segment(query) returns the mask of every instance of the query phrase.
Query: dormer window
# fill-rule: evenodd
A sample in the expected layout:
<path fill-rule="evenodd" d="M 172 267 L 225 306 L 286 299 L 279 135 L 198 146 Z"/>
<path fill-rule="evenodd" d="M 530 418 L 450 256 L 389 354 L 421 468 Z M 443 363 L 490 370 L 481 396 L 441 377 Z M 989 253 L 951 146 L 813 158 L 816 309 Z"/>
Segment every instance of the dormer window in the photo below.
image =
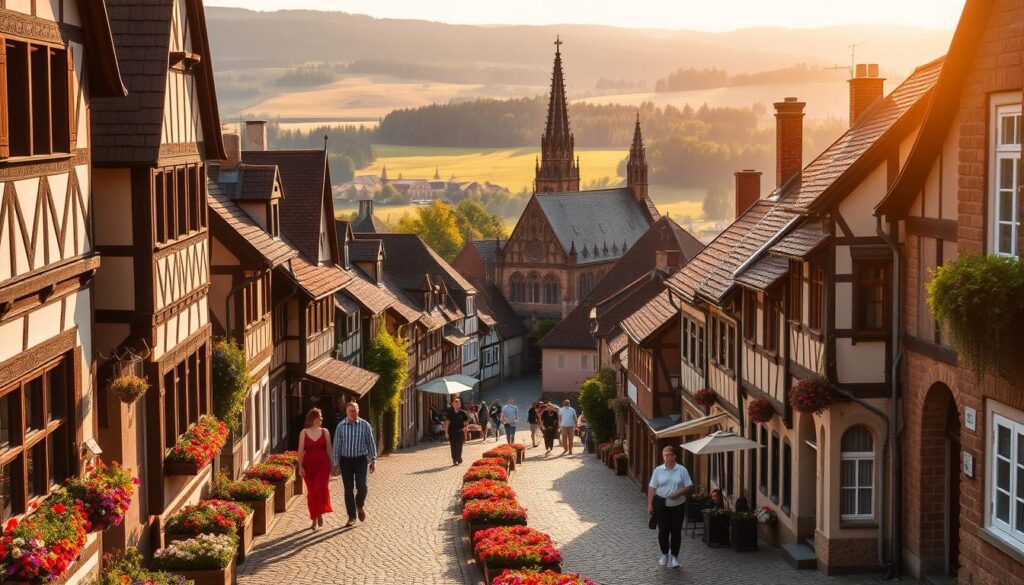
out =
<path fill-rule="evenodd" d="M 383 270 L 382 261 L 378 259 L 376 263 L 375 273 L 374 275 L 376 284 L 381 285 L 382 281 Z"/>
<path fill-rule="evenodd" d="M 268 230 L 271 236 L 275 238 L 280 238 L 280 207 L 278 202 L 273 201 L 269 204 L 268 221 Z"/>
<path fill-rule="evenodd" d="M 40 156 L 70 153 L 76 132 L 73 118 L 75 95 L 68 89 L 73 87 L 74 76 L 72 54 L 67 48 L 31 42 L 0 38 L 0 158 Z"/>

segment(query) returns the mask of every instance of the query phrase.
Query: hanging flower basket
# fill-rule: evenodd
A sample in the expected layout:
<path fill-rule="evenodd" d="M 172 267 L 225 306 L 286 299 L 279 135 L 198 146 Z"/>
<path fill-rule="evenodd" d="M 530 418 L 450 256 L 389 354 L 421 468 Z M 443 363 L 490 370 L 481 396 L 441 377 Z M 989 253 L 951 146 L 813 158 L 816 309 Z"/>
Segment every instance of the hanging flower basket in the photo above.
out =
<path fill-rule="evenodd" d="M 763 398 L 751 400 L 748 404 L 747 413 L 751 422 L 758 423 L 766 423 L 771 420 L 774 415 L 774 410 L 769 400 Z"/>
<path fill-rule="evenodd" d="M 693 394 L 693 400 L 700 406 L 707 408 L 715 404 L 717 399 L 715 391 L 710 388 L 705 387 Z"/>
<path fill-rule="evenodd" d="M 829 381 L 823 378 L 818 378 L 807 380 L 801 380 L 789 390 L 789 400 L 794 409 L 800 412 L 818 414 L 828 409 L 832 401 L 832 387 Z"/>
<path fill-rule="evenodd" d="M 110 384 L 110 389 L 119 400 L 126 404 L 131 404 L 143 396 L 150 387 L 148 382 L 143 378 L 134 374 L 124 374 L 113 379 Z"/>

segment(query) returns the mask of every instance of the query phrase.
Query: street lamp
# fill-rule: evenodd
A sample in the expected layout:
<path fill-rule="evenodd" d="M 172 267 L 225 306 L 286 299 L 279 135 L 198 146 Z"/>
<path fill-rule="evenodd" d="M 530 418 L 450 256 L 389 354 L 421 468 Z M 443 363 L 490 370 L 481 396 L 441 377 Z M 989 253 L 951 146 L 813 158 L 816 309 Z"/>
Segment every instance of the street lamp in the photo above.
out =
<path fill-rule="evenodd" d="M 674 392 L 680 390 L 681 384 L 681 374 L 670 374 L 669 378 L 670 386 Z"/>

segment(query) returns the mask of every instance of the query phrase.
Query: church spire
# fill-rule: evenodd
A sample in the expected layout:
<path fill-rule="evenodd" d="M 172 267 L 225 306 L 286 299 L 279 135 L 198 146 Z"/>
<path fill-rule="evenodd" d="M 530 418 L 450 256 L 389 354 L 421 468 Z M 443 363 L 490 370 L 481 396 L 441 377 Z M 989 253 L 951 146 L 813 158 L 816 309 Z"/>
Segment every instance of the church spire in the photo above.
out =
<path fill-rule="evenodd" d="M 627 187 L 632 191 L 635 198 L 640 201 L 648 197 L 648 170 L 640 123 L 639 110 L 637 114 L 633 140 L 629 153 L 627 164 Z"/>
<path fill-rule="evenodd" d="M 560 48 L 562 41 L 556 36 L 556 49 L 553 68 L 548 110 L 545 129 L 542 139 L 541 160 L 536 172 L 535 192 L 554 192 L 579 191 L 579 167 L 574 155 L 574 139 L 569 126 L 569 119 Z"/>

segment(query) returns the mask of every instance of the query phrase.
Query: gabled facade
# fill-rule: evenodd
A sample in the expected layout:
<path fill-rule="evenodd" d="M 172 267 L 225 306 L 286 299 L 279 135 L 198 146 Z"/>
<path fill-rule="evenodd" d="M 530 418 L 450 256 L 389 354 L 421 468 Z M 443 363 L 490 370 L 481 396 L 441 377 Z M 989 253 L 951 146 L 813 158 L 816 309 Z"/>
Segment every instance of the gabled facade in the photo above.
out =
<path fill-rule="evenodd" d="M 97 419 L 102 415 L 95 392 L 97 347 L 93 330 L 94 277 L 102 262 L 97 249 L 92 182 L 89 171 L 94 152 L 89 115 L 97 97 L 124 95 L 106 9 L 102 3 L 66 1 L 51 3 L 9 3 L 0 9 L 0 408 L 4 413 L 4 439 L 0 451 L 0 476 L 4 477 L 0 522 L 22 518 L 49 494 L 51 488 L 83 472 L 98 454 L 87 445 L 98 440 Z M 66 572 L 66 583 L 86 582 L 98 572 L 101 549 L 101 534 L 89 534 L 80 556 Z"/>
<path fill-rule="evenodd" d="M 1024 69 L 1020 48 L 1024 7 L 1020 2 L 983 0 L 966 2 L 935 96 L 906 166 L 876 210 L 887 235 L 897 242 L 897 307 L 895 318 L 902 360 L 899 372 L 906 424 L 902 436 L 903 521 L 902 566 L 912 577 L 957 578 L 962 584 L 1020 583 L 1024 568 L 1024 479 L 1019 474 L 1024 457 L 1024 396 L 1019 381 L 988 373 L 980 380 L 958 357 L 947 330 L 931 317 L 925 290 L 934 269 L 969 253 L 1021 258 L 1024 242 L 1021 184 L 1021 110 Z M 1020 347 L 1004 347 L 1019 361 L 1023 359 Z"/>

